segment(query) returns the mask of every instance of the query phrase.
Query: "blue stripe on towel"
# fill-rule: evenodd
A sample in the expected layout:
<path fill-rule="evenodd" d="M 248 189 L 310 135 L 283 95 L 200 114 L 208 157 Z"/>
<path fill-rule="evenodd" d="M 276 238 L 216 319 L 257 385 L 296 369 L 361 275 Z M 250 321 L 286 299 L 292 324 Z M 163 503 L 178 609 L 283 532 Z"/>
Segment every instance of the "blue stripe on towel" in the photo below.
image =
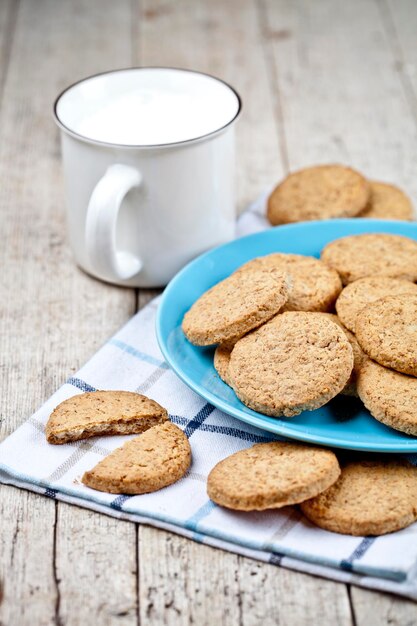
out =
<path fill-rule="evenodd" d="M 212 405 L 207 402 L 202 408 L 190 421 L 187 425 L 183 433 L 189 438 L 194 432 L 200 428 L 203 423 L 207 418 L 216 408 Z"/>
<path fill-rule="evenodd" d="M 376 537 L 367 536 L 363 539 L 348 558 L 341 561 L 340 564 L 341 568 L 348 571 L 353 571 L 353 561 L 358 560 L 363 556 L 375 541 Z"/>
<path fill-rule="evenodd" d="M 212 501 L 208 500 L 205 504 L 198 509 L 189 519 L 185 522 L 184 527 L 195 532 L 200 521 L 204 518 L 208 516 L 217 505 Z"/>
<path fill-rule="evenodd" d="M 118 495 L 110 504 L 111 508 L 116 510 L 121 511 L 123 506 L 125 502 L 131 498 L 133 496 L 127 495 Z"/>
<path fill-rule="evenodd" d="M 79 389 L 84 392 L 93 392 L 98 390 L 84 381 L 80 379 L 75 377 L 72 377 L 67 380 L 67 384 L 69 384 Z"/>
<path fill-rule="evenodd" d="M 121 341 L 116 339 L 111 339 L 107 344 L 112 345 L 142 361 L 161 368 L 164 369 L 169 369 L 169 367 L 166 363 L 136 349 L 132 346 Z"/>

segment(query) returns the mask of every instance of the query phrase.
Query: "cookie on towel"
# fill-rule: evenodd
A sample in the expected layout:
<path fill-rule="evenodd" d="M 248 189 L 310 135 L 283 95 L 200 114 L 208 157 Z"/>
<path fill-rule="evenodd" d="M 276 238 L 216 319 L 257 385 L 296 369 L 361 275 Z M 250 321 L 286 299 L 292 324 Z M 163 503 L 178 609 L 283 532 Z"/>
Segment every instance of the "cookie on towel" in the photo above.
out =
<path fill-rule="evenodd" d="M 207 489 L 209 497 L 217 504 L 231 509 L 244 511 L 263 510 L 281 507 L 301 502 L 316 495 L 333 484 L 341 474 L 337 457 L 329 450 L 295 443 L 271 442 L 257 444 L 249 448 L 235 453 L 218 463 L 211 471 L 208 477 Z"/>
<path fill-rule="evenodd" d="M 337 271 L 342 279 L 343 284 L 347 284 L 364 277 L 373 275 L 394 277 L 413 281 L 417 281 L 417 242 L 404 236 L 381 233 L 374 233 L 349 236 L 334 240 L 325 246 L 321 254 L 322 261 Z"/>
<path fill-rule="evenodd" d="M 405 294 L 417 295 L 417 285 L 407 280 L 382 276 L 370 276 L 353 282 L 346 286 L 341 293 L 336 302 L 336 310 L 339 317 L 342 322 L 350 331 L 355 332 L 356 319 L 361 310 L 366 308 L 369 304 L 385 296 Z"/>
<path fill-rule="evenodd" d="M 54 410 L 50 416 L 46 426 L 46 437 L 48 442 L 52 444 L 63 444 L 78 440 L 96 436 L 134 434 L 138 434 L 157 424 L 168 420 L 167 411 L 155 401 L 137 393 L 125 391 L 95 391 L 73 396 L 59 404 Z"/>
<path fill-rule="evenodd" d="M 357 382 L 358 394 L 362 401 L 373 417 L 387 426 L 417 437 L 417 378 L 386 368 L 373 361 L 368 359 L 361 369 Z"/>
<path fill-rule="evenodd" d="M 191 449 L 187 438 L 180 428 L 169 422 L 155 426 L 136 438 L 130 440 L 122 446 L 113 451 L 92 469 L 84 473 L 82 481 L 85 485 L 93 489 L 111 493 L 136 495 L 153 492 L 172 484 L 184 476 L 191 463 Z"/>
<path fill-rule="evenodd" d="M 235 393 L 243 403 L 254 410 L 268 415 L 290 417 L 298 414 L 305 410 L 312 410 L 324 405 L 344 388 L 351 374 L 353 366 L 353 355 L 351 346 L 344 332 L 332 321 L 322 314 L 303 312 L 285 312 L 276 316 L 266 324 L 239 340 L 232 351 L 229 368 L 229 376 Z"/>
<path fill-rule="evenodd" d="M 370 181 L 371 193 L 367 208 L 357 217 L 366 218 L 389 219 L 404 220 L 409 221 L 413 219 L 413 208 L 410 200 L 405 193 L 395 186 L 390 184 L 374 181 Z"/>
<path fill-rule="evenodd" d="M 331 218 L 354 217 L 364 210 L 368 202 L 370 194 L 369 184 L 362 175 L 349 167 L 335 164 L 336 165 L 324 165 L 305 168 L 288 175 L 272 192 L 268 200 L 267 215 L 269 221 L 273 225 L 311 220 L 319 220 Z"/>
<path fill-rule="evenodd" d="M 231 352 L 233 348 L 230 346 L 224 344 L 217 346 L 214 355 L 214 366 L 218 374 L 223 381 L 231 387 L 231 383 L 228 374 L 230 359 Z"/>
<path fill-rule="evenodd" d="M 206 292 L 196 301 L 185 315 L 183 320 L 182 327 L 187 339 L 193 344 L 203 346 L 233 341 L 265 322 L 281 310 L 288 298 L 287 277 L 278 270 L 261 268 L 252 272 L 243 272 L 235 273 L 218 283 Z"/>
<path fill-rule="evenodd" d="M 303 513 L 311 522 L 328 531 L 356 536 L 381 535 L 399 530 L 413 523 L 417 518 L 417 468 L 404 460 L 353 461 L 342 468 L 341 476 L 331 487 L 314 498 L 306 501 L 300 505 Z"/>
<path fill-rule="evenodd" d="M 356 321 L 356 336 L 362 349 L 373 359 L 384 366 L 412 376 L 417 376 L 417 295 L 404 294 L 395 296 L 387 296 L 374 302 L 361 312 Z"/>
<path fill-rule="evenodd" d="M 308 311 L 331 311 L 336 299 L 341 292 L 342 286 L 340 278 L 336 271 L 330 268 L 318 259 L 310 256 L 306 256 L 295 254 L 273 253 L 265 256 L 256 258 L 246 263 L 237 270 L 237 272 L 246 271 L 261 268 L 275 268 L 288 274 L 289 284 L 288 300 L 283 310 Z"/>

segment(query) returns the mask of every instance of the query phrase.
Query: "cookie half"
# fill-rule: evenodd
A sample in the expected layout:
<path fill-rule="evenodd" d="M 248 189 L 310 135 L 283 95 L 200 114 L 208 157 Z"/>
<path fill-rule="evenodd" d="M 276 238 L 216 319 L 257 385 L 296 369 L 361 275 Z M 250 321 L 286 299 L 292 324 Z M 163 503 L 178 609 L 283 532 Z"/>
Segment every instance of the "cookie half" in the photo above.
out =
<path fill-rule="evenodd" d="M 82 481 L 85 485 L 93 489 L 110 493 L 135 495 L 153 492 L 163 488 L 177 481 L 184 476 L 191 463 L 191 449 L 187 438 L 181 429 L 169 421 L 150 429 L 140 436 L 132 439 L 112 452 L 91 470 L 84 473 Z"/>
<path fill-rule="evenodd" d="M 417 295 L 404 294 L 396 296 L 387 296 L 374 302 L 361 312 L 356 321 L 356 336 L 362 349 L 373 359 L 382 365 L 406 374 L 417 376 Z"/>
<path fill-rule="evenodd" d="M 322 528 L 333 532 L 357 536 L 370 535 L 381 535 L 399 530 L 413 523 L 417 518 L 417 469 L 405 460 L 394 460 L 389 462 L 379 461 L 364 461 L 351 463 L 342 468 L 341 476 L 331 487 L 314 498 L 303 502 L 300 506 L 305 516 L 312 522 Z"/>
<path fill-rule="evenodd" d="M 238 341 L 231 354 L 229 369 L 229 376 L 235 393 L 244 404 L 258 412 L 273 416 L 294 416 L 305 410 L 312 410 L 324 405 L 344 388 L 351 374 L 353 366 L 353 356 L 352 349 L 344 332 L 332 321 L 321 314 L 301 312 L 285 312 L 274 317 L 271 321 Z"/>
<path fill-rule="evenodd" d="M 413 207 L 410 200 L 405 193 L 395 186 L 390 184 L 374 181 L 370 181 L 371 192 L 369 201 L 367 206 L 363 212 L 357 217 L 365 218 L 388 219 L 404 220 L 409 221 L 413 219 Z"/>
<path fill-rule="evenodd" d="M 268 219 L 272 225 L 304 221 L 356 216 L 366 208 L 370 194 L 370 188 L 368 183 L 362 175 L 351 168 L 340 165 L 321 165 L 300 170 L 289 175 L 275 188 L 268 200 L 267 215 Z"/>
<path fill-rule="evenodd" d="M 265 322 L 281 310 L 288 298 L 287 277 L 278 270 L 261 268 L 252 272 L 242 272 L 233 274 L 210 289 L 201 296 L 184 316 L 182 327 L 187 339 L 193 344 L 203 346 L 233 341 Z"/>
<path fill-rule="evenodd" d="M 344 285 L 368 276 L 387 276 L 409 280 L 413 282 L 417 280 L 417 242 L 407 237 L 382 233 L 354 235 L 335 240 L 325 246 L 321 254 L 322 261 L 338 272 Z"/>
<path fill-rule="evenodd" d="M 96 436 L 138 434 L 157 424 L 168 420 L 167 411 L 155 401 L 137 393 L 125 391 L 95 391 L 73 396 L 58 405 L 51 414 L 46 426 L 46 437 L 48 442 L 52 444 L 63 444 L 78 440 Z"/>
<path fill-rule="evenodd" d="M 359 313 L 371 303 L 385 296 L 406 294 L 417 295 L 417 285 L 407 280 L 400 279 L 383 276 L 370 276 L 353 282 L 346 286 L 341 293 L 336 302 L 336 310 L 339 317 L 342 322 L 350 331 L 355 332 L 356 322 Z"/>
<path fill-rule="evenodd" d="M 358 377 L 357 385 L 359 397 L 375 419 L 390 427 L 413 436 L 417 436 L 417 378 L 388 369 L 369 359 L 362 367 Z"/>
<path fill-rule="evenodd" d="M 336 299 L 341 292 L 342 286 L 340 278 L 336 271 L 330 268 L 318 259 L 313 257 L 294 254 L 274 253 L 250 261 L 239 268 L 236 272 L 247 271 L 260 268 L 275 268 L 288 275 L 289 283 L 288 299 L 283 310 L 306 311 L 331 311 Z"/>
<path fill-rule="evenodd" d="M 208 477 L 207 490 L 210 498 L 219 505 L 232 509 L 246 511 L 272 509 L 301 502 L 326 489 L 336 481 L 340 474 L 340 468 L 336 457 L 332 451 L 304 445 L 279 442 L 257 444 L 250 448 L 238 452 L 224 459 L 213 468 Z"/>

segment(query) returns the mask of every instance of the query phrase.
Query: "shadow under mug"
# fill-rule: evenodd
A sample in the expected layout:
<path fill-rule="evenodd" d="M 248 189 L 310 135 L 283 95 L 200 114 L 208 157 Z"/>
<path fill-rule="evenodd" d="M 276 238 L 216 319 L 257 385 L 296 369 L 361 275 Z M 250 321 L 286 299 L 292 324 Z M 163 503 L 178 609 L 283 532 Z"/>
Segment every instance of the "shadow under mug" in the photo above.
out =
<path fill-rule="evenodd" d="M 87 272 L 105 281 L 121 285 L 140 287 L 164 286 L 186 263 L 199 254 L 234 237 L 235 229 L 235 155 L 234 124 L 241 110 L 241 100 L 233 88 L 217 78 L 198 72 L 173 68 L 133 68 L 113 71 L 89 77 L 69 87 L 58 96 L 54 106 L 55 119 L 60 129 L 70 242 L 77 264 Z M 167 143 L 132 145 L 124 139 L 121 143 L 100 139 L 100 134 L 87 132 L 80 123 L 87 115 L 93 120 L 95 114 L 119 98 L 129 98 L 129 92 L 150 94 L 156 85 L 162 94 L 165 86 L 187 97 L 187 89 L 198 94 L 204 92 L 217 101 L 217 120 L 203 119 L 204 134 L 192 136 L 193 130 Z M 225 98 L 225 111 L 221 109 L 221 99 Z M 171 122 L 175 131 L 175 114 Z"/>

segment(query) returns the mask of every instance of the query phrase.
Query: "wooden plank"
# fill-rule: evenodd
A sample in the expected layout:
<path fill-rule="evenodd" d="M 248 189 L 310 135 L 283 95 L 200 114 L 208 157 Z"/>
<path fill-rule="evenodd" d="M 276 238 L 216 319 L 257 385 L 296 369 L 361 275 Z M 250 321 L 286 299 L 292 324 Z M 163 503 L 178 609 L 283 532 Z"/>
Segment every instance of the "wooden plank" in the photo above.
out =
<path fill-rule="evenodd" d="M 140 571 L 139 600 L 141 624 L 163 624 L 167 626 L 194 624 L 202 626 L 241 624 L 241 611 L 237 578 L 238 566 L 238 557 L 221 551 L 186 540 L 176 535 L 140 525 L 139 531 Z"/>
<path fill-rule="evenodd" d="M 82 626 L 89 624 L 98 624 L 102 626 L 122 625 L 127 626 L 137 626 L 137 579 L 136 528 L 134 524 L 68 505 L 60 504 L 58 511 L 58 531 L 56 547 L 56 577 L 59 582 L 59 603 L 58 612 L 60 624 Z"/>
<path fill-rule="evenodd" d="M 259 624 L 266 626 L 273 626 L 277 623 L 281 626 L 309 626 L 320 623 L 335 626 L 349 626 L 353 624 L 348 597 L 345 586 L 331 581 L 280 568 L 277 576 L 277 567 L 245 558 L 239 557 L 238 577 L 241 600 L 242 626 L 255 626 Z"/>
<path fill-rule="evenodd" d="M 377 2 L 385 28 L 386 36 L 388 42 L 392 50 L 395 61 L 395 67 L 403 80 L 404 90 L 408 98 L 410 107 L 414 116 L 416 116 L 417 110 L 417 70 L 416 66 L 417 44 L 415 33 L 417 28 L 417 8 L 416 3 L 412 0 L 402 0 L 394 2 L 393 0 L 374 0 Z"/>
<path fill-rule="evenodd" d="M 57 132 L 52 121 L 51 110 L 54 97 L 65 85 L 90 73 L 131 63 L 130 21 L 130 1 L 90 3 L 86 0 L 67 0 L 58 3 L 53 0 L 21 1 L 3 95 L 2 123 L 0 129 L 0 205 L 3 237 L 0 252 L 1 274 L 0 281 L 1 321 L 1 412 L 0 437 L 6 436 L 95 351 L 135 310 L 135 291 L 109 287 L 87 276 L 75 267 L 66 240 L 63 190 Z M 129 610 L 125 617 L 113 615 L 111 606 L 133 606 L 136 601 L 136 575 L 130 566 L 131 555 L 135 553 L 135 527 L 128 525 L 118 532 L 116 558 L 114 544 L 115 522 L 69 507 L 60 507 L 57 517 L 53 501 L 2 486 L 0 493 L 1 535 L 5 545 L 13 546 L 13 561 L 10 550 L 1 556 L 4 591 L 0 611 L 0 623 L 11 624 L 47 624 L 60 621 L 60 605 L 65 610 L 65 624 L 78 624 L 78 614 L 89 617 L 84 623 L 136 623 Z M 123 590 L 115 586 L 111 600 L 106 586 L 89 567 L 88 542 L 93 534 L 97 562 L 116 579 L 129 582 Z M 84 586 L 90 593 L 84 599 L 78 583 L 82 568 Z M 55 550 L 54 537 L 60 550 Z"/>
<path fill-rule="evenodd" d="M 10 51 L 13 38 L 17 13 L 19 4 L 18 0 L 3 0 L 0 4 L 0 108 L 4 83 L 9 61 Z"/>
<path fill-rule="evenodd" d="M 383 625 L 388 624 L 391 626 L 414 626 L 417 622 L 417 608 L 415 602 L 410 601 L 390 594 L 385 594 L 375 593 L 368 590 L 355 587 L 351 587 L 351 595 L 356 622 L 356 626 L 362 626 Z"/>
<path fill-rule="evenodd" d="M 288 0 L 260 0 L 268 28 L 266 34 L 272 46 L 276 69 L 276 79 L 281 94 L 285 133 L 290 167 L 295 169 L 306 165 L 333 161 L 351 164 L 364 172 L 367 176 L 397 183 L 417 199 L 417 153 L 416 149 L 417 131 L 392 56 L 378 9 L 373 0 L 353 0 L 349 2 L 326 0 L 315 3 L 299 3 Z"/>
<path fill-rule="evenodd" d="M 252 0 L 239 0 L 200 2 L 189 0 L 148 0 L 141 2 L 142 10 L 139 25 L 139 47 L 137 54 L 141 64 L 175 66 L 194 69 L 213 74 L 231 83 L 243 97 L 243 109 L 241 118 L 236 127 L 237 137 L 237 183 L 238 207 L 240 211 L 251 202 L 268 186 L 282 176 L 284 170 L 279 143 L 279 130 L 274 113 L 274 101 L 272 92 L 269 88 L 268 69 L 260 36 L 256 8 Z"/>
<path fill-rule="evenodd" d="M 0 544 L 0 624 L 6 626 L 22 626 L 31 625 L 48 626 L 55 623 L 58 595 L 55 583 L 53 552 L 53 539 L 55 523 L 55 503 L 39 495 L 0 485 L 0 517 L 1 521 Z"/>

